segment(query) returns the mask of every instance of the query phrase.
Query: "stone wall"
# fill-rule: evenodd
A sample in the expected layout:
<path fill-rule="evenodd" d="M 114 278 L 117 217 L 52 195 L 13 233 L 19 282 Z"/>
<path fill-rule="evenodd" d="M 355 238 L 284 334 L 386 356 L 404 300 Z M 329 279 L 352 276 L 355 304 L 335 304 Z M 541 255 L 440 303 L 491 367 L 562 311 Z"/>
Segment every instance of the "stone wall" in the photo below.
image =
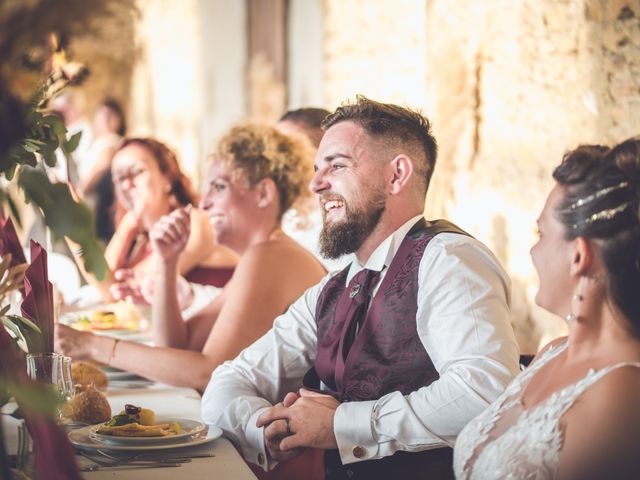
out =
<path fill-rule="evenodd" d="M 324 46 L 325 68 L 325 103 L 332 110 L 343 101 L 361 93 L 379 100 L 404 103 L 420 107 L 425 106 L 426 92 L 424 87 L 426 74 L 426 15 L 424 2 L 413 0 L 324 0 L 325 22 Z"/>
<path fill-rule="evenodd" d="M 495 0 L 480 2 L 469 0 L 428 0 L 427 5 L 427 59 L 429 108 L 440 144 L 440 158 L 430 198 L 433 215 L 447 214 L 490 246 L 510 273 L 514 284 L 513 315 L 519 341 L 524 351 L 535 351 L 540 343 L 563 332 L 564 324 L 532 304 L 538 282 L 527 252 L 535 241 L 535 220 L 552 185 L 551 172 L 565 151 L 583 143 L 614 143 L 640 132 L 640 1 L 554 0 Z"/>
<path fill-rule="evenodd" d="M 139 14 L 135 7 L 135 0 L 120 0 L 107 3 L 109 13 L 103 16 L 91 18 L 83 35 L 77 35 L 72 38 L 69 45 L 69 55 L 72 60 L 80 62 L 88 66 L 90 74 L 80 87 L 75 88 L 78 99 L 82 104 L 86 116 L 90 118 L 99 103 L 106 97 L 114 98 L 126 108 L 130 99 L 131 76 L 136 60 L 136 52 L 134 42 L 136 22 Z M 74 15 L 73 11 L 63 13 Z"/>

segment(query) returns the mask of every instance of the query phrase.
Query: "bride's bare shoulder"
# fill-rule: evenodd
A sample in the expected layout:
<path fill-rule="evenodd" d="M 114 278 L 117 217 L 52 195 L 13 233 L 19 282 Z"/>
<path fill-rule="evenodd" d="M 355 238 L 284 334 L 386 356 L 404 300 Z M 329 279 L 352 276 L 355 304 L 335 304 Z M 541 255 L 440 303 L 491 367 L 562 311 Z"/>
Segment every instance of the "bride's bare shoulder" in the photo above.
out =
<path fill-rule="evenodd" d="M 564 428 L 564 442 L 561 459 L 560 471 L 566 473 L 559 478 L 578 478 L 583 479 L 598 478 L 635 479 L 640 468 L 640 458 L 637 454 L 637 446 L 640 442 L 640 368 L 636 365 L 627 365 L 612 370 L 587 389 L 564 416 L 562 421 Z"/>
<path fill-rule="evenodd" d="M 609 412 L 614 415 L 618 412 L 629 412 L 633 411 L 637 412 L 640 419 L 640 362 L 630 362 L 626 364 L 618 366 L 610 371 L 594 384 L 587 393 L 590 398 L 590 403 L 593 403 L 593 409 L 603 412 Z"/>

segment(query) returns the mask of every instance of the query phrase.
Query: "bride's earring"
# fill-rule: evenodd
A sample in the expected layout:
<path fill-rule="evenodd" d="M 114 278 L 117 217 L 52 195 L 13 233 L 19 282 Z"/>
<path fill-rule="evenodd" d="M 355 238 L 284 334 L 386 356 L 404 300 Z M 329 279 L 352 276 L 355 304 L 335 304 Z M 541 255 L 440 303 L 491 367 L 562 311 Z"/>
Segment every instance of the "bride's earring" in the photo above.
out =
<path fill-rule="evenodd" d="M 576 315 L 572 312 L 565 316 L 565 319 L 569 324 L 577 319 L 577 315 Z M 574 293 L 572 297 L 572 301 L 582 302 L 584 298 L 581 294 L 578 293 Z"/>

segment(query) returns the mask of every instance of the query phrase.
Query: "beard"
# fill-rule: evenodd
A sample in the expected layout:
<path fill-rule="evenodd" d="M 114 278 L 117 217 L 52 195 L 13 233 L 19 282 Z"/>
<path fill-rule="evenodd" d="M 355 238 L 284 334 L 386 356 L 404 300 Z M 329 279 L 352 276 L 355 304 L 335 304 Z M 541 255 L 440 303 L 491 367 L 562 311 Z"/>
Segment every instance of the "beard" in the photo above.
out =
<path fill-rule="evenodd" d="M 356 252 L 377 226 L 385 209 L 385 199 L 383 194 L 377 192 L 360 208 L 351 208 L 343 197 L 338 198 L 345 204 L 345 219 L 333 224 L 326 224 L 326 213 L 323 212 L 324 223 L 320 236 L 320 254 L 326 259 L 336 259 L 346 254 Z"/>

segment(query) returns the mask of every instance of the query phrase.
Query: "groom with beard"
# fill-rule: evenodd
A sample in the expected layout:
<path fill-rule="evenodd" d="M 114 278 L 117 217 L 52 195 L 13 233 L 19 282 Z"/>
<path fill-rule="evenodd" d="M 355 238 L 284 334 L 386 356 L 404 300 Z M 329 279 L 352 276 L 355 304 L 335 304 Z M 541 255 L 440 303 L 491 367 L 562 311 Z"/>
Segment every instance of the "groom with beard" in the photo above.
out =
<path fill-rule="evenodd" d="M 325 133 L 318 150 L 311 187 L 320 200 L 324 223 L 320 241 L 323 255 L 332 258 L 353 252 L 352 263 L 342 271 L 331 273 L 292 304 L 288 311 L 275 320 L 272 330 L 233 360 L 215 370 L 202 400 L 202 415 L 208 424 L 219 426 L 248 460 L 268 470 L 310 448 L 323 449 L 326 479 L 424 478 L 453 479 L 451 447 L 463 426 L 492 402 L 518 372 L 518 350 L 510 323 L 510 281 L 496 259 L 486 247 L 447 220 L 426 221 L 422 216 L 429 182 L 435 166 L 437 148 L 428 120 L 418 113 L 396 105 L 379 103 L 360 96 L 355 103 L 343 105 L 324 120 Z"/>

